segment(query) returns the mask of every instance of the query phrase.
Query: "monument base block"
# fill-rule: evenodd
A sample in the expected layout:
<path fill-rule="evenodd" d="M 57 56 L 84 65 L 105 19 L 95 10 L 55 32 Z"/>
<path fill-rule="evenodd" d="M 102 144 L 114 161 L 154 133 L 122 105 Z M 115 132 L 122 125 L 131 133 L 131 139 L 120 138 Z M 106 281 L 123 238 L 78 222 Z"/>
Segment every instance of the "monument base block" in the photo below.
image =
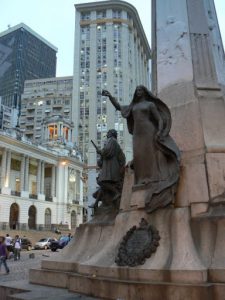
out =
<path fill-rule="evenodd" d="M 71 291 L 108 299 L 155 299 L 197 299 L 221 299 L 215 295 L 225 292 L 225 269 L 209 269 L 202 262 L 199 255 L 196 251 L 195 241 L 191 233 L 191 222 L 196 232 L 203 222 L 190 221 L 188 208 L 171 209 L 159 210 L 151 215 L 146 214 L 144 210 L 133 210 L 120 212 L 112 225 L 111 221 L 109 225 L 93 223 L 81 225 L 77 230 L 76 236 L 65 249 L 52 259 L 42 261 L 41 269 L 30 269 L 30 282 L 38 284 L 65 288 Z M 157 251 L 142 265 L 135 267 L 119 267 L 114 262 L 117 252 L 119 243 L 130 227 L 138 224 L 141 217 L 145 218 L 158 229 L 161 239 Z"/>
<path fill-rule="evenodd" d="M 215 298 L 219 295 L 224 295 L 225 289 L 225 284 L 195 283 L 190 284 L 184 283 L 179 283 L 155 281 L 122 280 L 97 276 L 94 274 L 86 275 L 73 272 L 64 272 L 60 274 L 60 271 L 46 270 L 30 270 L 30 278 L 31 282 L 58 287 L 65 288 L 72 292 L 78 292 L 84 294 L 89 295 L 103 299 L 122 299 L 133 300 L 146 299 L 163 300 L 161 299 L 170 300 L 191 300 L 189 299 L 195 300 L 204 299 L 208 300 L 217 299 L 223 299 L 221 298 Z"/>
<path fill-rule="evenodd" d="M 111 215 L 97 216 L 91 222 L 83 224 L 77 229 L 73 239 L 61 252 L 57 253 L 50 259 L 42 261 L 41 269 L 30 269 L 30 282 L 38 284 L 65 288 L 71 291 L 106 299 L 120 299 L 135 300 L 142 299 L 151 300 L 166 299 L 170 300 L 183 299 L 197 300 L 201 299 L 212 300 L 222 299 L 225 291 L 225 242 L 223 237 L 225 230 L 225 218 L 221 215 L 211 213 L 199 215 L 195 218 L 191 217 L 191 207 L 169 207 L 155 211 L 150 214 L 146 213 L 145 209 L 134 203 L 136 199 L 140 203 L 136 193 L 134 198 L 128 186 L 131 188 L 131 179 L 129 171 L 126 175 L 119 213 L 115 216 Z M 134 267 L 124 266 L 118 266 L 115 262 L 121 242 L 133 226 L 138 227 L 143 218 L 147 223 L 157 229 L 160 237 L 159 244 L 154 253 L 141 264 Z M 140 245 L 136 242 L 137 249 Z"/>

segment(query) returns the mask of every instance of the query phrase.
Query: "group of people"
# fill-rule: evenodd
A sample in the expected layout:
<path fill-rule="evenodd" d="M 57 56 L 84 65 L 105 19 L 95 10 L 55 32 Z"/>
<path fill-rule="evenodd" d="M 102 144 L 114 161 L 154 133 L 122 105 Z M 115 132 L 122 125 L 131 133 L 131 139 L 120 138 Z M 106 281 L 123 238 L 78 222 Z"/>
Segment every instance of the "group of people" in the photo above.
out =
<path fill-rule="evenodd" d="M 19 235 L 16 235 L 14 241 L 13 240 L 9 235 L 10 234 L 6 234 L 6 237 L 2 236 L 0 236 L 0 271 L 2 265 L 4 266 L 6 273 L 4 274 L 8 274 L 10 272 L 9 268 L 7 264 L 7 259 L 11 257 L 11 255 L 14 256 L 14 260 L 20 260 L 21 244 L 21 240 L 19 237 Z M 13 242 L 13 246 L 12 248 L 12 244 Z M 13 248 L 13 252 L 12 254 L 12 250 Z"/>

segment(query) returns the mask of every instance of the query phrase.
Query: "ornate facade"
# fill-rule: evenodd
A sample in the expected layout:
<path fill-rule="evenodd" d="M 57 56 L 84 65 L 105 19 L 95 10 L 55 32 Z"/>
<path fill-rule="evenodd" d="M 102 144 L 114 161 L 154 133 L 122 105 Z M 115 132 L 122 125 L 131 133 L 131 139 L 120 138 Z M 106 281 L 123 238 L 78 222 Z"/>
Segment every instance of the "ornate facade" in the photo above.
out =
<path fill-rule="evenodd" d="M 52 229 L 60 224 L 73 229 L 83 222 L 83 186 L 82 175 L 84 166 L 80 161 L 78 157 L 61 154 L 53 150 L 49 150 L 41 146 L 36 146 L 26 141 L 18 135 L 16 139 L 2 131 L 0 133 L 0 186 L 1 190 L 0 197 L 0 228 L 5 229 L 9 228 L 16 229 L 36 229 L 40 230 L 45 229 Z"/>

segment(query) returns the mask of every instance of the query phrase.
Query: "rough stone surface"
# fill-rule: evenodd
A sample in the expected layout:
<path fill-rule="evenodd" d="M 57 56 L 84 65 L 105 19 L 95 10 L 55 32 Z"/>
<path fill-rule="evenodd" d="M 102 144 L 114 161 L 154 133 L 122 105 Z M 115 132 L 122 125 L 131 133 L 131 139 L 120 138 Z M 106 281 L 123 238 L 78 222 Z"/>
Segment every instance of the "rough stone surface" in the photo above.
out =
<path fill-rule="evenodd" d="M 206 156 L 208 175 L 209 186 L 210 196 L 213 201 L 213 202 L 224 201 L 225 201 L 225 153 L 207 153 Z"/>
<path fill-rule="evenodd" d="M 21 256 L 21 260 L 15 261 L 12 259 L 8 260 L 8 265 L 10 269 L 10 273 L 7 275 L 4 274 L 3 268 L 0 273 L 0 300 L 13 300 L 17 299 L 24 300 L 32 300 L 36 299 L 43 300 L 49 299 L 66 300 L 74 299 L 87 300 L 95 299 L 90 297 L 74 293 L 67 292 L 69 290 L 64 289 L 49 287 L 37 285 L 33 285 L 28 283 L 28 274 L 30 268 L 38 268 L 40 265 L 40 261 L 56 254 L 48 250 L 37 250 L 30 252 L 22 251 Z M 35 254 L 34 258 L 30 259 L 29 257 L 31 253 Z"/>
<path fill-rule="evenodd" d="M 175 204 L 176 207 L 186 207 L 190 206 L 191 203 L 205 203 L 209 201 L 208 189 L 207 182 L 205 165 L 202 163 L 192 163 L 184 165 L 181 168 L 181 173 L 179 185 Z"/>
<path fill-rule="evenodd" d="M 222 236 L 225 231 L 225 223 L 221 217 L 208 216 L 204 209 L 208 202 L 192 203 L 195 210 L 195 218 L 191 218 L 191 210 L 189 206 L 185 207 L 161 209 L 150 214 L 146 213 L 144 209 L 131 206 L 130 202 L 132 174 L 127 170 L 120 209 L 119 213 L 113 222 L 98 224 L 85 223 L 77 229 L 74 239 L 60 252 L 49 258 L 42 261 L 41 269 L 30 270 L 30 282 L 38 284 L 65 287 L 72 291 L 112 299 L 151 299 L 145 295 L 152 293 L 154 299 L 213 299 L 212 295 L 222 294 L 223 285 L 216 286 L 218 282 L 223 282 L 224 278 L 223 265 L 221 261 L 225 262 L 224 251 L 225 243 Z M 147 222 L 157 228 L 161 237 L 157 251 L 142 265 L 134 268 L 116 266 L 115 259 L 120 242 L 128 230 L 134 225 L 138 226 L 141 218 L 145 218 Z M 167 298 L 162 298 L 162 287 L 166 289 L 168 293 Z M 191 294 L 193 298 L 186 296 Z M 172 298 L 174 293 L 176 297 Z"/>

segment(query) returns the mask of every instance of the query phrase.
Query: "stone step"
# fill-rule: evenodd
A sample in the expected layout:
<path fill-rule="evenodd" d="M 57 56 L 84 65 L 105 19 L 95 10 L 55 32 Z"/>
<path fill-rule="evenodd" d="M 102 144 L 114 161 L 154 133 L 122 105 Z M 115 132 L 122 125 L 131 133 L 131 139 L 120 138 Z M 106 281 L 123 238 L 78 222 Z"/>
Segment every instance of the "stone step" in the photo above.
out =
<path fill-rule="evenodd" d="M 213 300 L 212 293 L 213 295 L 212 287 L 213 287 L 211 283 L 197 283 L 189 284 L 185 283 L 163 282 L 150 281 L 144 282 L 145 281 L 124 280 L 84 275 L 74 273 L 69 275 L 69 290 L 78 293 L 86 293 L 95 297 L 99 297 L 102 299 L 108 299 L 113 300 L 117 299 L 126 300 L 179 300 L 197 300 L 201 299 L 208 300 Z M 225 292 L 225 285 L 220 287 L 220 291 L 215 291 L 221 294 Z"/>
<path fill-rule="evenodd" d="M 59 288 L 30 284 L 25 279 L 21 281 L 17 281 L 4 283 L 0 284 L 0 299 L 3 300 L 47 300 L 45 299 L 52 300 L 102 300 L 99 298 L 94 298 L 87 296 L 67 291 L 69 290 Z"/>
<path fill-rule="evenodd" d="M 215 294 L 223 295 L 225 292 L 225 284 L 220 284 L 204 282 L 202 283 L 197 282 L 188 284 L 183 282 L 177 283 L 173 282 L 151 281 L 126 280 L 96 276 L 96 274 L 88 275 L 70 272 L 46 269 L 30 269 L 30 282 L 44 285 L 59 286 L 70 290 L 70 292 L 92 295 L 98 299 L 109 299 L 113 300 L 117 299 L 130 300 L 160 300 L 164 299 L 169 300 L 179 299 L 186 300 L 197 300 L 201 299 L 208 300 L 213 300 Z"/>

